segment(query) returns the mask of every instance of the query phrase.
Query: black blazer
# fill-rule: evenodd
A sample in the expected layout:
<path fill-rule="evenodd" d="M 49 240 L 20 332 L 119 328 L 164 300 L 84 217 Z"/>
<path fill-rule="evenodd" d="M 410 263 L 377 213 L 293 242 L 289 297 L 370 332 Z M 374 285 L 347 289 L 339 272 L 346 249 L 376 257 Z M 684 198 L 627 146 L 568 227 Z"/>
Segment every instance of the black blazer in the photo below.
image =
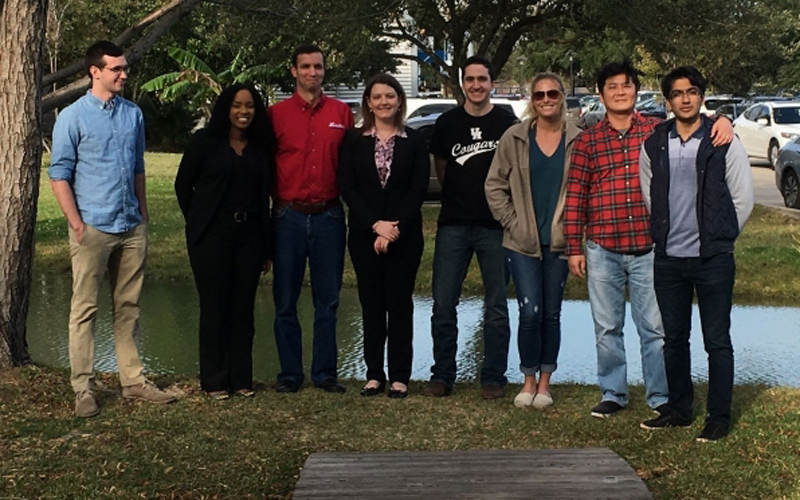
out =
<path fill-rule="evenodd" d="M 186 221 L 187 245 L 197 244 L 214 216 L 226 190 L 231 172 L 229 161 L 230 147 L 227 140 L 220 140 L 211 136 L 207 129 L 202 129 L 196 132 L 181 161 L 175 181 L 175 190 L 180 208 Z M 267 254 L 264 258 L 269 258 L 271 177 L 272 163 L 270 156 L 266 150 L 256 147 L 255 152 L 259 157 L 264 170 L 262 177 L 261 202 L 261 222 Z"/>
<path fill-rule="evenodd" d="M 339 186 L 344 200 L 349 208 L 349 226 L 351 232 L 371 234 L 373 224 L 379 220 L 399 220 L 399 232 L 409 231 L 422 226 L 421 206 L 427 192 L 430 173 L 430 159 L 424 139 L 417 131 L 406 127 L 407 138 L 395 137 L 394 154 L 389 177 L 385 188 L 381 186 L 374 157 L 374 137 L 363 135 L 363 130 L 355 129 L 348 132 L 341 150 L 338 173 Z"/>

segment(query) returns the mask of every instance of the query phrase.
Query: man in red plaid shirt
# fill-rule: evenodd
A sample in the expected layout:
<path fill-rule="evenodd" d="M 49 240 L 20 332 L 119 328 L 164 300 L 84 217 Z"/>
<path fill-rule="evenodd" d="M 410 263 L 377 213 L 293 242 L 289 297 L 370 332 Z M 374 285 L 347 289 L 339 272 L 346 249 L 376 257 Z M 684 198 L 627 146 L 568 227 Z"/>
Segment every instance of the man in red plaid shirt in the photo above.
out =
<path fill-rule="evenodd" d="M 598 74 L 597 84 L 601 102 L 606 106 L 606 118 L 593 127 L 586 130 L 576 139 L 571 158 L 567 191 L 564 225 L 566 252 L 571 272 L 581 278 L 588 276 L 588 290 L 595 328 L 598 365 L 598 380 L 602 393 L 602 401 L 590 411 L 593 417 L 605 418 L 626 407 L 628 402 L 627 369 L 623 335 L 626 284 L 629 292 L 633 317 L 641 342 L 642 367 L 648 405 L 659 414 L 667 409 L 668 391 L 663 352 L 664 332 L 653 286 L 653 244 L 650 234 L 649 214 L 644 203 L 640 188 L 638 166 L 641 146 L 653 131 L 659 120 L 641 116 L 635 109 L 639 82 L 637 70 L 627 61 L 605 65 Z M 724 120 L 714 129 L 715 144 L 731 142 L 733 135 L 730 121 Z M 585 254 L 581 250 L 586 235 Z"/>

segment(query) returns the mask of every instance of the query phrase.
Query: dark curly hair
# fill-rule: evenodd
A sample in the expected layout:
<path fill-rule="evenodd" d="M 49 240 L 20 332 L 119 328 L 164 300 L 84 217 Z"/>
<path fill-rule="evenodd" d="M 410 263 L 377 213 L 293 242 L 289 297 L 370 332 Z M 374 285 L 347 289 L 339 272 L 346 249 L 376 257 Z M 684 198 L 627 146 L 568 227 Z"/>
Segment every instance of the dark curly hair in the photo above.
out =
<path fill-rule="evenodd" d="M 249 143 L 264 149 L 270 152 L 274 151 L 274 134 L 271 122 L 266 112 L 265 102 L 256 88 L 250 83 L 236 83 L 222 90 L 216 101 L 207 127 L 211 135 L 220 140 L 228 140 L 231 125 L 230 118 L 230 109 L 236 94 L 243 89 L 249 91 L 254 100 L 254 115 L 252 123 L 246 130 L 246 135 Z"/>

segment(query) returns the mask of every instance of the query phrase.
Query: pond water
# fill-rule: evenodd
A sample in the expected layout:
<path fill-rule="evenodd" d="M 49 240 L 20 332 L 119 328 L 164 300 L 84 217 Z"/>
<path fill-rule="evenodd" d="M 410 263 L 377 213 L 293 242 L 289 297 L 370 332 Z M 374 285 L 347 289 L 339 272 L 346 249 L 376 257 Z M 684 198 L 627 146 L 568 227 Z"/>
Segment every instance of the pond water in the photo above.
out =
<path fill-rule="evenodd" d="M 736 383 L 756 383 L 800 387 L 800 308 L 740 305 L 732 311 L 732 334 L 736 366 Z M 141 304 L 141 353 L 148 373 L 198 374 L 198 299 L 193 284 L 184 282 L 145 283 Z M 53 367 L 69 367 L 67 328 L 71 281 L 63 277 L 41 276 L 34 282 L 28 324 L 28 341 L 34 361 Z M 593 327 L 589 305 L 587 301 L 564 301 L 562 316 L 562 344 L 557 371 L 553 375 L 553 382 L 596 383 L 596 361 Z M 341 295 L 338 334 L 340 377 L 365 379 L 365 367 L 363 363 L 360 307 L 355 289 L 343 289 Z M 482 356 L 482 299 L 466 297 L 458 307 L 459 326 L 458 375 L 459 380 L 475 380 Z M 271 384 L 280 368 L 272 333 L 274 310 L 270 286 L 261 286 L 256 301 L 256 335 L 254 347 L 254 378 Z M 415 296 L 415 323 L 413 379 L 427 380 L 432 362 L 432 341 L 430 333 L 431 297 Z M 108 289 L 101 292 L 96 334 L 96 370 L 117 372 Z M 638 337 L 628 308 L 625 330 L 629 382 L 642 383 Z M 304 352 L 306 371 L 310 366 L 313 311 L 310 289 L 304 289 L 298 308 L 304 335 Z M 697 381 L 707 378 L 707 363 L 700 333 L 699 316 L 695 305 L 692 342 L 693 376 Z M 512 333 L 507 374 L 511 382 L 522 382 L 516 345 L 517 309 L 515 300 L 509 299 Z"/>

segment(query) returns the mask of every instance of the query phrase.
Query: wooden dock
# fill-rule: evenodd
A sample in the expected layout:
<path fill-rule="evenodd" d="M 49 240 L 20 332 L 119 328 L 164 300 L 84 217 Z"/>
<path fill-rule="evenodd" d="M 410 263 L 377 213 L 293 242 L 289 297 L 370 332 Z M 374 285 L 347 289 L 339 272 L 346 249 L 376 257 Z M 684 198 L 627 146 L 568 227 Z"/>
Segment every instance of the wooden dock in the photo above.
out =
<path fill-rule="evenodd" d="M 306 461 L 293 495 L 293 500 L 324 499 L 374 499 L 378 500 L 417 499 L 447 500 L 454 499 L 600 499 L 616 500 L 653 499 L 645 485 L 632 468 L 618 455 L 606 448 L 586 448 L 581 449 L 529 450 L 485 450 L 438 452 L 313 453 Z"/>

